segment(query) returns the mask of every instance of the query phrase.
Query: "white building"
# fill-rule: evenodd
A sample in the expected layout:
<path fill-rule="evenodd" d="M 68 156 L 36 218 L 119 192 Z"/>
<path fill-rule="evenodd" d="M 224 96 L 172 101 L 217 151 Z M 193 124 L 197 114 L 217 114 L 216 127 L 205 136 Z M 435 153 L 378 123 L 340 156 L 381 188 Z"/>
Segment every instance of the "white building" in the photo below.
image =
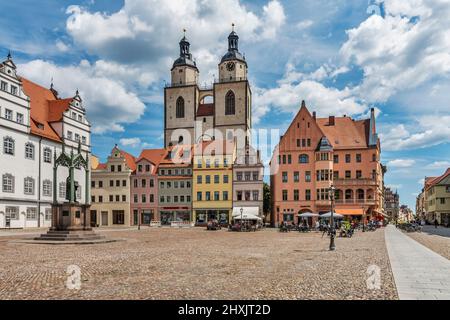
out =
<path fill-rule="evenodd" d="M 15 228 L 46 227 L 51 225 L 51 204 L 53 200 L 53 168 L 55 152 L 57 157 L 61 152 L 64 143 L 66 152 L 70 152 L 73 147 L 75 153 L 80 140 L 84 156 L 88 155 L 90 160 L 90 125 L 86 117 L 78 91 L 74 97 L 66 99 L 59 99 L 57 91 L 52 88 L 47 89 L 17 75 L 15 65 L 9 53 L 6 61 L 0 63 L 0 176 L 1 180 L 0 191 L 0 228 Z M 57 202 L 65 202 L 65 186 L 69 168 L 59 166 L 57 180 Z M 80 186 L 78 190 L 77 199 L 80 203 L 90 202 L 90 195 L 85 200 L 86 182 L 84 169 L 75 169 L 75 177 Z"/>

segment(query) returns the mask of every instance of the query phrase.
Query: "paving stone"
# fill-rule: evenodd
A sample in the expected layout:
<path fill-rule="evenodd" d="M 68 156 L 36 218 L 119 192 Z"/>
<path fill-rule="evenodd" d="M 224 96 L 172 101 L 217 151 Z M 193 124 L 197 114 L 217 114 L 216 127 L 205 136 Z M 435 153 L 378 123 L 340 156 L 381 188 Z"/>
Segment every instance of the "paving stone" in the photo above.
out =
<path fill-rule="evenodd" d="M 16 242 L 21 236 L 5 236 L 0 239 L 0 295 L 1 299 L 346 299 L 350 300 L 373 299 L 398 299 L 387 253 L 383 229 L 368 233 L 357 232 L 352 239 L 336 238 L 336 252 L 328 252 L 329 239 L 318 233 L 301 234 L 296 232 L 286 234 L 270 229 L 254 233 L 236 233 L 224 231 L 208 232 L 204 228 L 176 229 L 147 228 L 142 230 L 98 230 L 107 237 L 126 239 L 124 241 L 97 245 L 67 246 L 30 245 Z M 66 286 L 68 265 L 78 265 L 81 271 L 81 290 L 69 290 Z M 377 291 L 367 288 L 367 268 L 372 265 L 379 266 L 381 273 L 381 287 Z"/>

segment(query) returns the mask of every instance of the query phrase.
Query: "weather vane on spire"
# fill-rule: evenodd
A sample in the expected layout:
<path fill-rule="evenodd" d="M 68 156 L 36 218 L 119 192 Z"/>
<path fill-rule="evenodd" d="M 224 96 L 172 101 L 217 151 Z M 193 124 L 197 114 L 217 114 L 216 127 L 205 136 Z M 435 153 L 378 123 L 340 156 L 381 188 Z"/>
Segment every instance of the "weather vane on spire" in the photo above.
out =
<path fill-rule="evenodd" d="M 184 27 L 183 30 L 184 38 L 186 35 L 186 31 L 187 31 Z"/>
<path fill-rule="evenodd" d="M 232 23 L 232 31 L 234 32 L 235 27 L 235 23 Z"/>

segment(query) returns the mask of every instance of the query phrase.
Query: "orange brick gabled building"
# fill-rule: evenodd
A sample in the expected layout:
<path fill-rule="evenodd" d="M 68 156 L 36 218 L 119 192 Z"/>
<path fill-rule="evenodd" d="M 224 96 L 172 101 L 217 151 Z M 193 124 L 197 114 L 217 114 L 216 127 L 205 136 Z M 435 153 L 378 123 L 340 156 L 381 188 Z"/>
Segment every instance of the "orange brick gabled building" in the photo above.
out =
<path fill-rule="evenodd" d="M 336 187 L 335 200 L 335 211 L 355 219 L 383 219 L 383 167 L 380 162 L 380 143 L 376 130 L 374 110 L 372 108 L 370 119 L 356 120 L 346 116 L 340 117 L 316 118 L 315 113 L 310 114 L 303 100 L 301 108 L 277 146 L 271 160 L 272 224 L 277 226 L 283 221 L 298 223 L 298 214 L 307 212 L 318 213 L 329 212 L 331 203 L 327 191 L 332 184 Z"/>

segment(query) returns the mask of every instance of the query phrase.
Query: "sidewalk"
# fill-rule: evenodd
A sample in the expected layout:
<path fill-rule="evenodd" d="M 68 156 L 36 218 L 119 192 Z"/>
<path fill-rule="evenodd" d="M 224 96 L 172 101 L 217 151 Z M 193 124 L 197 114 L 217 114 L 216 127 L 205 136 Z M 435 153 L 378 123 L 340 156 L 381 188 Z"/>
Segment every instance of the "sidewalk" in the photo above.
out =
<path fill-rule="evenodd" d="M 395 226 L 390 225 L 385 228 L 385 236 L 387 249 L 398 293 L 400 300 L 441 300 L 450 299 L 450 261 L 415 241 L 395 228 Z"/>

